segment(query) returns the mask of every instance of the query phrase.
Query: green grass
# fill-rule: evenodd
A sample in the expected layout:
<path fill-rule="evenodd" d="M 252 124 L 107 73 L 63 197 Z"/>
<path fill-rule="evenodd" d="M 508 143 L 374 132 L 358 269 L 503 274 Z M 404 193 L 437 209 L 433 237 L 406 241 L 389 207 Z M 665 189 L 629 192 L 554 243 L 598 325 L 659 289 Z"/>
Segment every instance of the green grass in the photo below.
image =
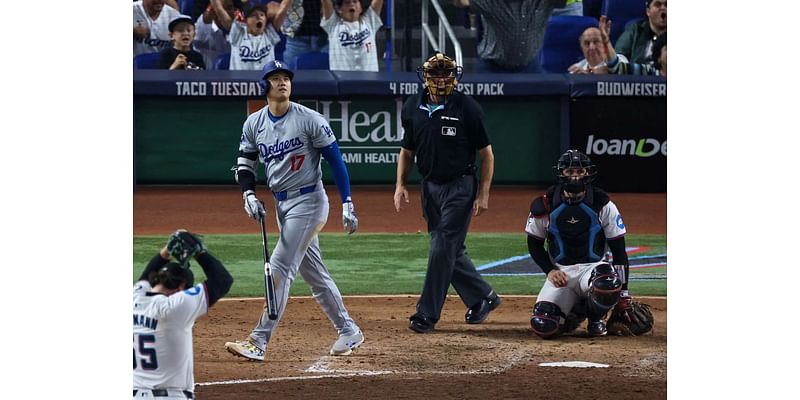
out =
<path fill-rule="evenodd" d="M 421 289 L 427 265 L 429 238 L 428 234 L 365 234 L 359 233 L 351 236 L 340 234 L 320 234 L 320 244 L 325 262 L 342 294 L 418 294 Z M 261 239 L 260 235 L 208 235 L 203 238 L 211 252 L 222 261 L 234 277 L 235 281 L 228 297 L 263 297 L 263 267 Z M 501 259 L 527 254 L 527 248 L 524 234 L 494 233 L 470 233 L 467 239 L 467 247 L 474 264 L 478 266 Z M 543 283 L 543 276 L 487 276 L 487 281 L 501 294 L 537 294 Z M 134 236 L 134 252 L 133 279 L 137 278 L 151 257 L 166 243 L 167 236 Z M 655 254 L 666 253 L 666 236 L 656 235 L 628 235 L 626 239 L 627 246 L 650 246 L 651 250 L 642 254 Z M 629 286 L 634 295 L 666 295 L 666 280 L 656 281 L 632 281 Z M 310 295 L 310 291 L 298 273 L 291 291 L 291 295 Z M 666 274 L 666 268 L 654 268 L 636 271 L 631 274 Z M 193 261 L 192 266 L 197 282 L 205 279 L 201 268 Z M 270 241 L 270 252 L 274 244 L 274 236 Z"/>

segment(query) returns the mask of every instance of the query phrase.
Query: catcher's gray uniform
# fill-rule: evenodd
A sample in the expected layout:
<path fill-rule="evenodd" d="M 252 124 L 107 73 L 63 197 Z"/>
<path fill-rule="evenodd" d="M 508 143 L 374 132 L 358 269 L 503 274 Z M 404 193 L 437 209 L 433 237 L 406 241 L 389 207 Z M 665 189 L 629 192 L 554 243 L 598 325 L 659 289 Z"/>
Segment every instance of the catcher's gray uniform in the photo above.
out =
<path fill-rule="evenodd" d="M 264 351 L 283 314 L 289 294 L 290 287 L 298 271 L 311 288 L 314 298 L 331 321 L 340 336 L 361 331 L 348 314 L 339 291 L 321 258 L 318 237 L 318 233 L 326 223 L 329 211 L 328 199 L 321 180 L 320 149 L 330 145 L 336 140 L 328 123 L 321 114 L 297 103 L 290 102 L 289 111 L 282 117 L 274 122 L 270 117 L 266 106 L 248 117 L 244 124 L 239 149 L 242 153 L 258 151 L 260 160 L 265 166 L 267 182 L 275 197 L 277 221 L 281 234 L 270 259 L 273 270 L 277 300 L 278 316 L 277 320 L 270 320 L 265 308 L 257 325 L 250 334 L 250 341 Z"/>

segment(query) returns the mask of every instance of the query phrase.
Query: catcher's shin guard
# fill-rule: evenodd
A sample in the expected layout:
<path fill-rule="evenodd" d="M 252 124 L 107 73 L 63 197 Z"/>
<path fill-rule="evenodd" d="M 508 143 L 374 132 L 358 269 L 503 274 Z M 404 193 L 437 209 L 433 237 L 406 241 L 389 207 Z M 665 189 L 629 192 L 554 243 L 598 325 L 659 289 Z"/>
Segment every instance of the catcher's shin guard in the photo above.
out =
<path fill-rule="evenodd" d="M 530 323 L 533 330 L 538 336 L 544 339 L 550 339 L 559 336 L 561 332 L 561 324 L 564 319 L 564 315 L 560 308 L 557 304 L 545 301 L 535 303 L 532 314 Z"/>

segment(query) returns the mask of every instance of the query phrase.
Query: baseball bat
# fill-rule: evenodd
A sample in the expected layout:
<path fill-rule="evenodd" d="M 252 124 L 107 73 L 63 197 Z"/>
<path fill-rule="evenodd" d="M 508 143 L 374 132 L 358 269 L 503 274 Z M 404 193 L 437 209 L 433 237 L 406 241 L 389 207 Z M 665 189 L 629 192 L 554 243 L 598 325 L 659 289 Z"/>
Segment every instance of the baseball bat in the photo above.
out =
<path fill-rule="evenodd" d="M 270 320 L 276 320 L 278 315 L 277 305 L 271 266 L 269 259 L 270 258 L 267 246 L 267 240 L 265 224 L 263 216 L 259 218 L 261 229 L 263 250 L 264 266 L 264 276 L 265 298 L 267 305 L 268 316 Z"/>

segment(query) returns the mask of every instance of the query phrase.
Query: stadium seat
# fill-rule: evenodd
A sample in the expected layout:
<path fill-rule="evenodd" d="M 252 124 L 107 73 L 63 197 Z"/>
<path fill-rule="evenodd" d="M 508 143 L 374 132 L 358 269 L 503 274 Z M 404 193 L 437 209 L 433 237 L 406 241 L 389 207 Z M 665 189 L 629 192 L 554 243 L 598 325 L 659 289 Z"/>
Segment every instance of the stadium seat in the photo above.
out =
<path fill-rule="evenodd" d="M 160 53 L 156 52 L 151 53 L 144 53 L 138 55 L 133 58 L 133 69 L 158 69 L 158 65 L 160 58 Z"/>
<path fill-rule="evenodd" d="M 219 55 L 214 61 L 214 68 L 217 70 L 228 70 L 229 68 L 230 62 L 230 58 L 231 54 L 230 53 L 226 53 L 226 54 Z"/>
<path fill-rule="evenodd" d="M 612 23 L 610 39 L 614 45 L 624 30 L 628 22 L 635 19 L 639 19 L 645 16 L 646 6 L 644 0 L 603 0 L 602 13 L 610 19 Z"/>
<path fill-rule="evenodd" d="M 194 0 L 178 0 L 179 10 L 181 14 L 191 16 L 192 14 L 194 4 Z"/>
<path fill-rule="evenodd" d="M 584 57 L 580 47 L 579 39 L 584 30 L 590 27 L 598 27 L 598 21 L 594 17 L 580 16 L 552 16 L 549 20 L 545 31 L 542 46 L 539 55 L 539 60 L 542 67 L 547 73 L 566 73 L 569 66 L 579 61 Z"/>
<path fill-rule="evenodd" d="M 582 0 L 583 8 L 583 16 L 590 16 L 599 19 L 602 14 L 601 13 L 602 8 L 603 4 L 603 0 Z"/>
<path fill-rule="evenodd" d="M 312 52 L 305 53 L 298 56 L 295 61 L 295 65 L 297 70 L 304 69 L 322 69 L 329 70 L 329 54 L 326 52 L 316 52 L 312 51 Z"/>

